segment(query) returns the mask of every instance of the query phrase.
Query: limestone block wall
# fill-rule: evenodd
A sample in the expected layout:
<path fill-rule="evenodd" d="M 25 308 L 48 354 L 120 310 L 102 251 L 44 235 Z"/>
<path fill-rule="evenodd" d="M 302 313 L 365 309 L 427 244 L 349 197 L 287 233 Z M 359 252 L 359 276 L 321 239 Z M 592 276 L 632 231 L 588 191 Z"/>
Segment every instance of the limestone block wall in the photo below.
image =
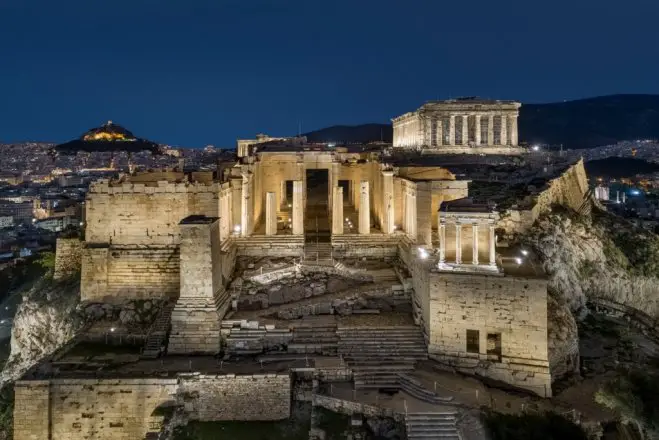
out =
<path fill-rule="evenodd" d="M 149 433 L 159 433 L 164 417 L 157 409 L 175 403 L 177 379 L 115 379 L 111 380 L 77 379 L 55 379 L 48 381 L 20 381 L 15 384 L 14 440 L 76 440 L 80 439 L 115 440 L 143 439 Z"/>
<path fill-rule="evenodd" d="M 578 211 L 584 201 L 584 197 L 589 188 L 588 181 L 584 166 L 583 159 L 581 159 L 570 167 L 557 178 L 553 180 L 549 183 L 549 187 L 538 196 L 535 204 L 532 209 L 534 222 L 541 214 L 551 211 L 551 206 L 555 204 L 561 205 Z"/>
<path fill-rule="evenodd" d="M 372 234 L 368 235 L 352 234 L 344 234 L 342 235 L 336 235 L 332 236 L 332 240 L 333 254 L 335 258 L 349 258 L 360 257 L 383 258 L 392 258 L 397 256 L 398 250 L 398 243 L 402 235 L 380 235 Z"/>
<path fill-rule="evenodd" d="M 82 250 L 81 289 L 81 301 L 121 301 L 127 298 L 140 299 L 171 297 L 177 297 L 179 292 L 179 246 L 114 246 L 104 245 L 98 246 L 88 245 Z"/>
<path fill-rule="evenodd" d="M 82 247 L 82 242 L 76 238 L 58 238 L 56 242 L 56 255 L 53 279 L 62 279 L 75 274 L 81 269 Z"/>
<path fill-rule="evenodd" d="M 285 257 L 283 256 L 296 257 L 302 257 L 304 248 L 304 238 L 300 236 L 297 237 L 282 235 L 276 236 L 253 236 L 247 239 L 243 238 L 239 238 L 234 240 L 236 251 L 238 256 L 260 257 L 266 256 Z"/>
<path fill-rule="evenodd" d="M 548 361 L 547 322 L 547 281 L 540 279 L 489 275 L 438 273 L 429 273 L 429 353 L 432 358 L 452 367 L 500 380 L 545 396 L 551 396 L 551 380 Z M 478 331 L 478 354 L 467 351 L 467 330 Z M 500 357 L 487 352 L 494 348 L 492 339 L 488 339 L 488 334 L 499 335 Z"/>
<path fill-rule="evenodd" d="M 234 420 L 251 421 L 274 420 L 286 419 L 290 416 L 291 402 L 291 377 L 287 374 L 237 375 L 230 374 L 226 375 L 193 375 L 181 377 L 179 396 L 184 402 L 186 410 L 192 420 L 207 421 L 227 421 Z"/>
<path fill-rule="evenodd" d="M 109 243 L 119 245 L 162 245 L 179 244 L 178 223 L 189 215 L 219 216 L 219 184 L 199 184 L 159 182 L 156 187 L 138 183 L 132 184 L 111 185 L 105 179 L 91 185 L 86 202 L 86 242 L 91 243 Z"/>

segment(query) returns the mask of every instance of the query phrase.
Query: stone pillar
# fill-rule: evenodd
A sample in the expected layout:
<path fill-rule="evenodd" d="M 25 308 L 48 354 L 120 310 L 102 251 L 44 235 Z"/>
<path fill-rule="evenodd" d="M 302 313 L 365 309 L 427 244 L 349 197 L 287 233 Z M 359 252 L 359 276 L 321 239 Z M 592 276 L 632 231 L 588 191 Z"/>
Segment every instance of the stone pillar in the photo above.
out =
<path fill-rule="evenodd" d="M 508 145 L 507 121 L 507 116 L 503 114 L 501 116 L 500 140 L 500 144 L 503 145 Z"/>
<path fill-rule="evenodd" d="M 443 138 L 443 117 L 441 114 L 436 120 L 436 145 L 441 147 L 444 143 Z"/>
<path fill-rule="evenodd" d="M 482 115 L 479 114 L 475 115 L 475 125 L 474 129 L 475 131 L 474 135 L 476 145 L 479 146 L 481 145 L 481 116 Z"/>
<path fill-rule="evenodd" d="M 432 187 L 431 189 L 432 182 L 416 182 L 416 198 L 415 202 L 416 206 L 416 211 L 414 216 L 414 220 L 416 223 L 416 244 L 427 246 L 432 246 Z"/>
<path fill-rule="evenodd" d="M 287 200 L 286 185 L 287 181 L 286 180 L 282 180 L 280 186 L 280 207 L 287 207 L 288 202 Z"/>
<path fill-rule="evenodd" d="M 293 235 L 304 235 L 304 188 L 303 181 L 299 180 L 293 181 L 293 206 L 292 231 Z"/>
<path fill-rule="evenodd" d="M 217 237 L 219 233 L 219 223 L 216 217 L 191 216 L 182 220 L 179 225 L 181 239 L 180 244 L 180 295 L 171 314 L 171 331 L 168 346 L 168 353 L 175 354 L 214 354 L 220 351 L 220 326 L 221 320 L 231 302 L 221 283 L 222 278 L 220 274 L 222 270 L 220 243 Z"/>
<path fill-rule="evenodd" d="M 265 226 L 265 235 L 277 235 L 277 217 L 276 196 L 276 192 L 266 192 L 266 213 L 265 217 L 266 221 Z"/>
<path fill-rule="evenodd" d="M 359 219 L 359 234 L 370 234 L 370 211 L 369 188 L 369 181 L 361 181 L 360 188 L 360 196 Z"/>
<path fill-rule="evenodd" d="M 446 230 L 445 224 L 440 218 L 439 223 L 439 263 L 442 264 L 445 262 L 446 240 Z"/>
<path fill-rule="evenodd" d="M 479 264 L 479 259 L 478 252 L 479 254 L 478 243 L 478 225 L 473 223 L 472 228 L 472 264 L 477 265 Z"/>
<path fill-rule="evenodd" d="M 335 235 L 344 234 L 343 204 L 343 189 L 340 185 L 334 188 L 333 194 L 332 223 L 332 234 Z"/>
<path fill-rule="evenodd" d="M 487 134 L 488 137 L 486 145 L 495 145 L 494 134 L 494 116 L 495 115 L 491 114 L 488 117 L 488 127 Z"/>
<path fill-rule="evenodd" d="M 250 189 L 250 180 L 248 175 L 244 173 L 243 178 L 241 201 L 241 225 L 240 223 L 241 231 L 240 230 L 241 236 L 246 237 L 250 235 L 251 220 L 250 217 L 250 203 L 252 202 L 251 198 Z"/>
<path fill-rule="evenodd" d="M 489 264 L 492 266 L 496 266 L 496 252 L 495 245 L 496 241 L 495 232 L 495 226 L 490 224 L 489 229 Z"/>
<path fill-rule="evenodd" d="M 417 213 L 416 194 L 416 188 L 412 189 L 411 188 L 407 190 L 405 198 L 406 199 L 405 206 L 405 217 L 406 221 L 405 230 L 411 240 L 417 240 L 417 224 L 416 217 Z"/>
<path fill-rule="evenodd" d="M 334 190 L 338 185 L 340 177 L 340 162 L 334 162 L 331 164 L 331 168 L 328 172 L 328 180 L 329 192 L 328 205 L 329 209 L 333 209 L 334 204 L 333 203 Z"/>
<path fill-rule="evenodd" d="M 242 188 L 243 182 L 242 178 L 238 177 L 234 177 L 230 179 L 231 191 L 231 213 L 232 217 L 230 221 L 230 225 L 231 233 L 240 233 L 240 231 L 236 231 L 236 227 L 239 227 L 242 231 Z"/>
<path fill-rule="evenodd" d="M 468 127 L 469 127 L 468 123 L 469 115 L 463 115 L 462 118 L 462 145 L 468 145 L 469 139 L 469 134 Z"/>
<path fill-rule="evenodd" d="M 518 117 L 519 116 L 515 115 L 511 117 L 510 138 L 510 142 L 511 146 L 518 146 Z"/>
<path fill-rule="evenodd" d="M 455 129 L 455 115 L 450 115 L 449 118 L 449 145 L 453 146 L 454 145 L 456 144 Z"/>
<path fill-rule="evenodd" d="M 461 246 L 462 246 L 461 241 L 461 229 L 462 225 L 460 223 L 456 223 L 456 241 L 455 239 L 456 245 L 456 249 L 455 253 L 456 259 L 456 264 L 460 264 L 462 263 Z"/>
<path fill-rule="evenodd" d="M 383 215 L 382 229 L 385 234 L 390 234 L 394 233 L 394 198 L 393 171 L 382 171 L 383 181 L 382 187 L 383 197 L 382 215 Z"/>

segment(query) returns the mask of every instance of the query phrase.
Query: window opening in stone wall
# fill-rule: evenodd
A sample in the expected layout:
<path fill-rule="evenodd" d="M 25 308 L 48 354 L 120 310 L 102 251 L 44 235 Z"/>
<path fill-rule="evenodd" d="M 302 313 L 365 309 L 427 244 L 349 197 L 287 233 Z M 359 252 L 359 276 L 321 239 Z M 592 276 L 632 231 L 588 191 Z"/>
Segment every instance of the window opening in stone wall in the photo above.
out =
<path fill-rule="evenodd" d="M 496 360 L 497 362 L 501 362 L 501 333 L 487 333 L 487 354 L 489 359 Z"/>
<path fill-rule="evenodd" d="M 479 353 L 479 330 L 466 330 L 466 338 L 467 342 L 466 347 L 468 353 Z"/>

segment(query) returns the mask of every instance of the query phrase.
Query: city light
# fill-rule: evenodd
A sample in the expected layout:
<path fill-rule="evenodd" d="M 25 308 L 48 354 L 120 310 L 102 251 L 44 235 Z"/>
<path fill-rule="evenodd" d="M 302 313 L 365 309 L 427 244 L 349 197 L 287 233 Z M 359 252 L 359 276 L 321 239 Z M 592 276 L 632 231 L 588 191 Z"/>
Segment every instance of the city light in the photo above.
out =
<path fill-rule="evenodd" d="M 533 151 L 538 151 L 540 150 L 540 146 L 536 145 L 533 145 L 532 148 Z"/>
<path fill-rule="evenodd" d="M 114 327 L 110 328 L 111 333 L 112 332 L 116 332 L 114 331 L 116 330 L 115 327 Z"/>
<path fill-rule="evenodd" d="M 527 250 L 523 249 L 522 248 L 521 253 L 525 256 L 526 256 L 530 253 Z"/>

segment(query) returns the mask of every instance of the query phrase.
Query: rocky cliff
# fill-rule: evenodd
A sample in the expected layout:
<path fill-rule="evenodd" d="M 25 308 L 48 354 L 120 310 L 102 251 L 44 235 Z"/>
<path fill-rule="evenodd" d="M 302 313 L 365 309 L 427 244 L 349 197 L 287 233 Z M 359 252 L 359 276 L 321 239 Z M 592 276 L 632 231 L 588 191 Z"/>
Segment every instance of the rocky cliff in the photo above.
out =
<path fill-rule="evenodd" d="M 18 378 L 41 359 L 51 354 L 71 339 L 82 326 L 83 320 L 81 315 L 77 311 L 80 296 L 79 287 L 79 282 L 70 281 L 54 282 L 49 279 L 44 279 L 26 293 L 14 319 L 11 338 L 11 354 L 0 376 L 0 389 L 6 383 Z"/>

